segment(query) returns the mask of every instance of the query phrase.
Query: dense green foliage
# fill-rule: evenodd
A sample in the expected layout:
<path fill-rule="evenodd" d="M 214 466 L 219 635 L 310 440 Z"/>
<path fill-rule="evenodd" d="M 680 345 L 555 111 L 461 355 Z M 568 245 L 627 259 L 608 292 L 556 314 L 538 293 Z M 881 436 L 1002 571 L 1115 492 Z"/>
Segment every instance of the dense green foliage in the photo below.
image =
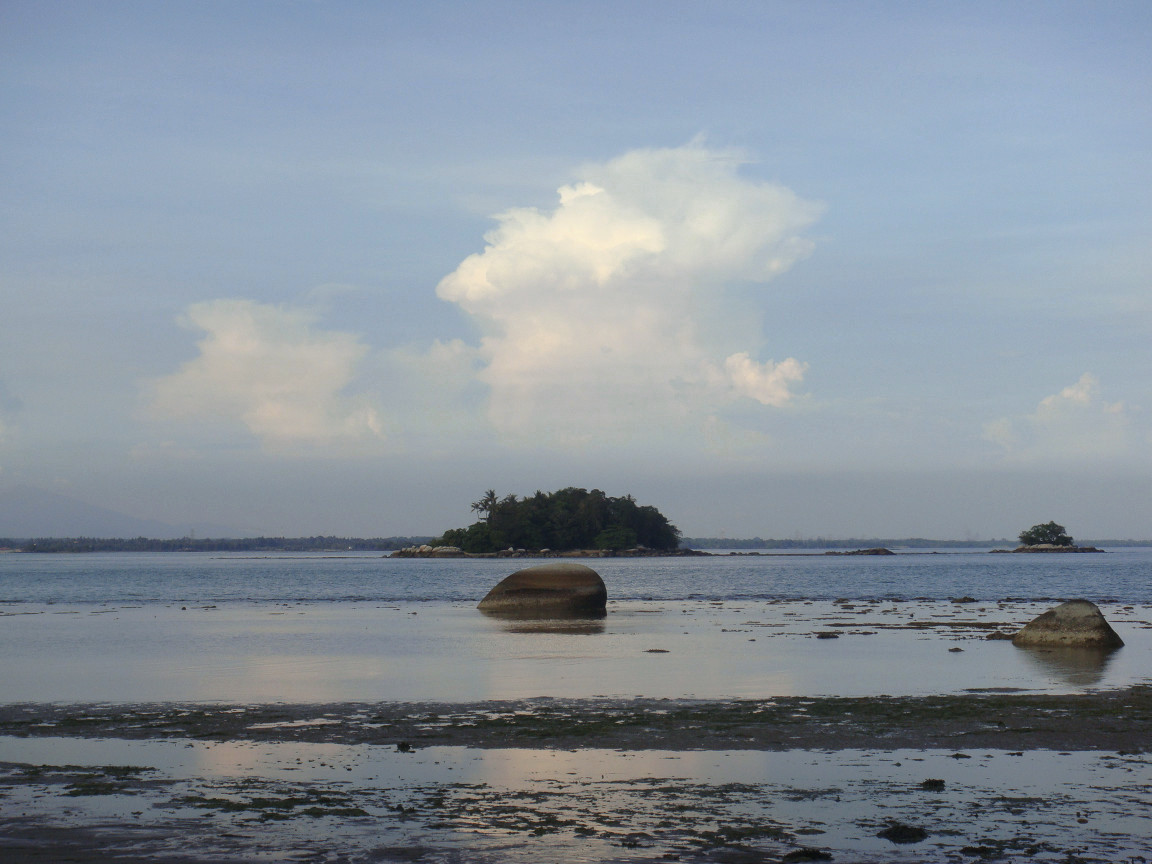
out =
<path fill-rule="evenodd" d="M 631 496 L 609 497 L 603 491 L 570 487 L 551 493 L 538 492 L 522 499 L 514 495 L 498 498 L 492 489 L 471 506 L 483 518 L 467 528 L 449 530 L 436 542 L 442 545 L 457 546 L 468 552 L 478 553 L 499 551 L 507 548 L 567 550 L 580 549 L 620 549 L 640 546 L 660 551 L 674 550 L 679 544 L 679 531 L 655 507 L 638 505 Z"/>
<path fill-rule="evenodd" d="M 38 538 L 29 540 L 0 539 L 0 548 L 12 548 L 24 552 L 120 552 L 131 551 L 164 552 L 182 551 L 188 552 L 315 552 L 350 551 L 388 551 L 428 542 L 431 537 L 349 538 L 330 536 L 317 536 L 304 538 L 264 538 L 206 539 L 184 538 L 180 539 L 118 538 Z"/>
<path fill-rule="evenodd" d="M 1020 543 L 1026 546 L 1031 546 L 1041 544 L 1049 544 L 1057 546 L 1074 546 L 1073 538 L 1067 534 L 1064 526 L 1058 524 L 1051 520 L 1050 522 L 1036 525 L 1020 533 L 1019 538 Z"/>

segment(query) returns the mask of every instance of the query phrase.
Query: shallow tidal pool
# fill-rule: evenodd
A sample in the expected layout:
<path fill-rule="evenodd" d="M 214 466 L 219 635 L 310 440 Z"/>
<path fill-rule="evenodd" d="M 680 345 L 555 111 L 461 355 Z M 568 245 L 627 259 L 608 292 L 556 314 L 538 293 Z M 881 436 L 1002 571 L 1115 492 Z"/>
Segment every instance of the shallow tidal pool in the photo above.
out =
<path fill-rule="evenodd" d="M 917 695 L 1001 688 L 1058 693 L 1117 688 L 1152 680 L 1152 607 L 1145 604 L 1104 606 L 1106 616 L 1128 644 L 1108 655 L 1028 650 L 985 638 L 992 632 L 1011 633 L 1052 604 L 1022 602 L 690 600 L 610 602 L 608 617 L 594 621 L 528 623 L 490 618 L 463 604 L 433 602 L 398 605 L 369 603 L 16 605 L 0 609 L 0 691 L 3 702 L 343 702 L 479 701 L 542 697 L 758 698 L 799 695 Z"/>

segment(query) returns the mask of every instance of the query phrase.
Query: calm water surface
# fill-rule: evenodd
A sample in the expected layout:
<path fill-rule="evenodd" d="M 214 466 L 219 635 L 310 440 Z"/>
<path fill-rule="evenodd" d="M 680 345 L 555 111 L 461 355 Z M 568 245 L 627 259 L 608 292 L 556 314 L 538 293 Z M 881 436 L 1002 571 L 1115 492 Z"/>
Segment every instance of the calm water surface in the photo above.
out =
<path fill-rule="evenodd" d="M 487 618 L 474 605 L 495 582 L 531 561 L 386 559 L 376 555 L 237 557 L 204 554 L 0 555 L 0 702 L 281 702 L 468 701 L 538 697 L 762 698 L 780 695 L 904 695 L 1006 689 L 1034 692 L 1080 692 L 1152 681 L 1152 549 L 1126 549 L 1103 555 L 906 554 L 888 557 L 759 556 L 589 561 L 609 586 L 609 615 L 600 622 L 530 625 Z M 848 861 L 968 860 L 968 848 L 1003 842 L 1039 861 L 1092 860 L 1142 861 L 1148 835 L 1147 758 L 1101 754 L 975 752 L 963 761 L 944 751 L 762 753 L 474 750 L 439 747 L 401 755 L 391 747 L 322 745 L 0 738 L 0 761 L 75 765 L 144 764 L 185 784 L 151 806 L 138 795 L 71 796 L 18 783 L 7 792 L 11 807 L 49 825 L 151 824 L 168 837 L 176 820 L 210 827 L 185 842 L 210 851 L 217 839 L 282 861 L 313 853 L 318 842 L 377 861 L 383 845 L 445 861 L 649 861 L 665 848 L 686 854 L 676 829 L 766 823 L 794 833 L 749 839 L 777 858 L 798 845 L 817 845 Z M 1030 651 L 984 638 L 988 626 L 1010 631 L 1061 600 L 1077 597 L 1095 600 L 1128 644 L 1106 657 Z M 242 798 L 316 789 L 351 797 L 371 818 L 287 819 L 250 828 L 251 814 L 179 809 L 183 793 Z M 573 820 L 597 827 L 593 836 L 568 829 L 543 836 L 489 824 L 474 815 L 510 809 L 530 819 Z M 929 839 L 906 850 L 876 836 L 893 819 L 929 828 Z M 919 786 L 927 777 L 947 779 L 945 791 L 926 793 Z M 632 830 L 652 839 L 633 852 L 622 839 Z"/>
<path fill-rule="evenodd" d="M 1060 692 L 1129 685 L 1152 676 L 1152 549 L 1135 549 L 1100 555 L 997 555 L 975 552 L 874 557 L 756 556 L 591 561 L 609 586 L 609 615 L 603 621 L 538 627 L 493 620 L 475 611 L 475 603 L 500 577 L 531 562 L 503 560 L 412 560 L 363 555 L 270 557 L 179 554 L 0 555 L 0 701 L 469 701 L 544 696 L 710 698 L 815 695 L 919 694 L 999 687 Z M 976 622 L 1012 632 L 1058 600 L 1073 597 L 1096 600 L 1128 645 L 1107 657 L 1058 656 L 1020 650 L 955 622 Z M 814 638 L 830 629 L 840 634 L 834 641 Z"/>
<path fill-rule="evenodd" d="M 1099 602 L 1152 603 L 1152 548 L 1125 548 L 1103 554 L 1027 555 L 994 555 L 984 551 L 919 552 L 890 556 L 748 555 L 693 558 L 601 559 L 587 561 L 604 577 L 611 598 L 619 600 L 746 599 L 948 599 L 967 595 L 979 600 L 1083 598 Z M 67 555 L 13 554 L 0 554 L 0 603 L 204 602 L 349 601 L 405 602 L 424 601 L 475 602 L 510 571 L 539 562 L 502 559 L 425 560 L 384 558 L 377 554 L 224 557 L 218 553 L 110 553 Z"/>

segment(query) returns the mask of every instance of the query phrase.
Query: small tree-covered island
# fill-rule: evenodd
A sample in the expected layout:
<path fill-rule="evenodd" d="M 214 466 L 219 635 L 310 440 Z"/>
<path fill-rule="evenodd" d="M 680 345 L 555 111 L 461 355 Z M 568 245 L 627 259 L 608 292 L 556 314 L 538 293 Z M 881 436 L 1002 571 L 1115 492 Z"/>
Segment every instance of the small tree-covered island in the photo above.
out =
<path fill-rule="evenodd" d="M 1012 551 L 1019 552 L 1102 552 L 1102 550 L 1092 546 L 1077 546 L 1072 538 L 1067 532 L 1064 526 L 1053 521 L 1035 525 L 1019 534 L 1020 546 Z"/>
<path fill-rule="evenodd" d="M 492 488 L 470 507 L 481 518 L 466 528 L 450 529 L 434 541 L 432 546 L 476 555 L 531 551 L 555 554 L 594 551 L 602 554 L 641 553 L 671 554 L 678 551 L 681 533 L 656 507 L 638 504 L 632 496 L 610 497 L 600 490 L 569 487 L 552 493 L 537 492 L 533 495 L 520 498 L 512 494 L 500 498 Z"/>

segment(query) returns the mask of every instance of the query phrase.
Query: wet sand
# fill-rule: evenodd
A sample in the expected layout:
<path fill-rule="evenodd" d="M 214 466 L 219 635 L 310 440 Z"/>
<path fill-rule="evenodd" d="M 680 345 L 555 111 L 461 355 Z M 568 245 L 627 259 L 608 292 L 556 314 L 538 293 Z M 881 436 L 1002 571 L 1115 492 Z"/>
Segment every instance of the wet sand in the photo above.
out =
<path fill-rule="evenodd" d="M 861 699 L 789 697 L 766 700 L 520 700 L 515 702 L 243 706 L 165 705 L 12 705 L 0 707 L 0 854 L 6 862 L 103 861 L 202 862 L 249 861 L 399 862 L 660 861 L 727 862 L 832 860 L 844 862 L 1016 860 L 1138 862 L 1152 832 L 1152 686 L 1073 695 L 991 694 Z"/>

